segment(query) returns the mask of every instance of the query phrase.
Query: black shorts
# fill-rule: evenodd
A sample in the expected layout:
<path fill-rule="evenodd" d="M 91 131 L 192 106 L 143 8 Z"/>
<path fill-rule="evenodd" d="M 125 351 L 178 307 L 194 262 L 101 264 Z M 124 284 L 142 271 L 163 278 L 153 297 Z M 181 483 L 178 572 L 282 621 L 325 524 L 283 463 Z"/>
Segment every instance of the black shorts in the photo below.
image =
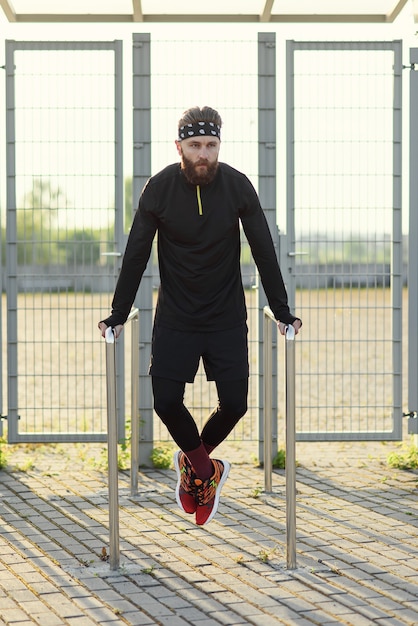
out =
<path fill-rule="evenodd" d="M 241 326 L 226 330 L 213 332 L 189 332 L 179 331 L 155 325 L 153 330 L 151 360 L 149 372 L 152 376 L 193 383 L 201 357 L 205 369 L 207 380 L 223 381 L 243 379 L 249 377 L 248 350 L 248 330 L 245 322 Z"/>

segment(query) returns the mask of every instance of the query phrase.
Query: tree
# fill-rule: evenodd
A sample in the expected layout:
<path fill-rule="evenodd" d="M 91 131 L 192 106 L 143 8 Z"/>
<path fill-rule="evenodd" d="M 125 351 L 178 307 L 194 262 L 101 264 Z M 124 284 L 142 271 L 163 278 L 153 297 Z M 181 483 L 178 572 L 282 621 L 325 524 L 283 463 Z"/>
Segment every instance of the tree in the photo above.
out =
<path fill-rule="evenodd" d="M 25 194 L 22 204 L 16 211 L 17 246 L 18 264 L 48 264 L 59 261 L 59 254 L 57 244 L 57 222 L 58 210 L 67 204 L 65 195 L 59 187 L 54 188 L 50 181 L 35 178 L 32 182 L 32 189 Z"/>

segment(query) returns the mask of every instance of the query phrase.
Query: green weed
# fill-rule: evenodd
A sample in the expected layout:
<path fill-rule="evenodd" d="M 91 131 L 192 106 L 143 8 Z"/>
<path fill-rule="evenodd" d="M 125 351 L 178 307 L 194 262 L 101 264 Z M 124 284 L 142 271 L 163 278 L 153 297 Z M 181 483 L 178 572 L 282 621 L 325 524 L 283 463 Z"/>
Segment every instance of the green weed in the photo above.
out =
<path fill-rule="evenodd" d="M 405 447 L 403 452 L 394 452 L 390 453 L 387 459 L 387 462 L 389 466 L 394 468 L 406 470 L 413 470 L 418 469 L 418 447 L 412 444 L 406 448 Z"/>
<path fill-rule="evenodd" d="M 276 455 L 273 460 L 273 468 L 278 469 L 285 469 L 286 463 L 286 453 L 284 449 L 279 449 Z"/>
<path fill-rule="evenodd" d="M 1 438 L 0 441 L 0 470 L 5 468 L 6 467 L 8 463 L 7 458 L 7 454 L 4 447 L 6 444 L 5 438 Z"/>
<path fill-rule="evenodd" d="M 154 467 L 158 469 L 168 469 L 172 467 L 173 455 L 173 447 L 168 445 L 154 448 L 151 453 L 150 458 L 152 462 Z"/>
<path fill-rule="evenodd" d="M 251 497 L 255 498 L 255 499 L 259 498 L 259 497 L 263 490 L 262 487 L 258 486 L 256 487 L 255 487 L 251 493 Z"/>

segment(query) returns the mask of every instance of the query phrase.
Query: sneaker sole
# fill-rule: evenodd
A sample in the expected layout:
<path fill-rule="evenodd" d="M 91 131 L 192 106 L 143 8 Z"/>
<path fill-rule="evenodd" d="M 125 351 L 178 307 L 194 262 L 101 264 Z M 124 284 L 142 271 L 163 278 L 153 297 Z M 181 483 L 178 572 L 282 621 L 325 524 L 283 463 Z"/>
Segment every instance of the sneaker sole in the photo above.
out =
<path fill-rule="evenodd" d="M 176 452 L 175 452 L 173 457 L 175 469 L 177 474 L 177 483 L 175 493 L 176 501 L 178 506 L 183 512 L 187 513 L 184 508 L 181 502 L 180 496 L 179 495 L 181 476 L 179 462 L 179 457 L 181 452 L 180 450 Z"/>
<path fill-rule="evenodd" d="M 208 524 L 213 518 L 217 512 L 219 503 L 221 490 L 228 477 L 231 466 L 229 462 L 225 460 L 221 460 L 222 464 L 223 462 L 224 470 L 222 476 L 217 488 L 214 500 L 214 504 L 211 512 L 204 524 L 199 525 L 202 526 Z"/>

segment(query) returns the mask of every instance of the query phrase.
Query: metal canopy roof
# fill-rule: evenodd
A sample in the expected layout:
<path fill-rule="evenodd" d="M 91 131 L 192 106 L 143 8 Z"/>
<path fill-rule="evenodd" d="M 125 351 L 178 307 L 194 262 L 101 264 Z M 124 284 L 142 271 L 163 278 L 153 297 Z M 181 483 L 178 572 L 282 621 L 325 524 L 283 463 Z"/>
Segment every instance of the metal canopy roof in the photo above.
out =
<path fill-rule="evenodd" d="M 20 23 L 47 22 L 105 22 L 150 23 L 191 22 L 246 23 L 307 23 L 311 22 L 334 23 L 393 23 L 408 1 L 413 3 L 415 22 L 418 14 L 418 0 L 213 0 L 204 3 L 192 0 L 0 0 L 0 6 L 9 22 Z"/>

